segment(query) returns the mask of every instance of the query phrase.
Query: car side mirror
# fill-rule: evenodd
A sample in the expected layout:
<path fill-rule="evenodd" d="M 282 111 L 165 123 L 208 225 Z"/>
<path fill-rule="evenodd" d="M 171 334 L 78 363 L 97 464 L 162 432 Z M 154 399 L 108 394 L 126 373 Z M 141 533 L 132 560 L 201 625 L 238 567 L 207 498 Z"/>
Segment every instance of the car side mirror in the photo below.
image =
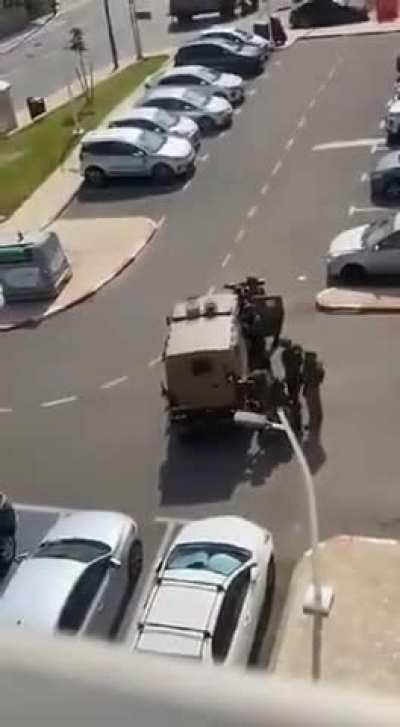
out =
<path fill-rule="evenodd" d="M 113 568 L 117 569 L 121 567 L 121 561 L 118 559 L 114 557 L 113 557 L 111 558 L 110 559 L 110 564 Z"/>

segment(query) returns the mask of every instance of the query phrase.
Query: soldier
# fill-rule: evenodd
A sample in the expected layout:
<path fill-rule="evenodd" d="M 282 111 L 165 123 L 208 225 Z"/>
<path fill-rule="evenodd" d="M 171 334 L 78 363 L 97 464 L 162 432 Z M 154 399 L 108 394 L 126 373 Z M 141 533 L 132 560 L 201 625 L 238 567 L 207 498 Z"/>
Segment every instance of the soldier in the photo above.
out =
<path fill-rule="evenodd" d="M 318 432 L 321 428 L 323 416 L 321 399 L 320 394 L 320 388 L 325 376 L 325 371 L 321 362 L 319 361 L 315 352 L 305 352 L 302 376 L 303 394 L 308 410 L 309 417 L 308 428 L 311 432 Z"/>
<path fill-rule="evenodd" d="M 285 378 L 289 396 L 292 404 L 298 404 L 301 388 L 302 380 L 303 358 L 303 349 L 298 345 L 293 345 L 292 341 L 288 339 L 285 339 L 281 341 L 283 349 L 281 356 L 282 363 L 285 373 Z"/>

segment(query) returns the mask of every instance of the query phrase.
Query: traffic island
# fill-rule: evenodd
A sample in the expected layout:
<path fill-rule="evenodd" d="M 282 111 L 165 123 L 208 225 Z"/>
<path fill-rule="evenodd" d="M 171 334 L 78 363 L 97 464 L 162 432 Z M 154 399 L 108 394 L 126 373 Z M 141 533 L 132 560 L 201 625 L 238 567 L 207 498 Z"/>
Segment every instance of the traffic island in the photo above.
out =
<path fill-rule="evenodd" d="M 271 671 L 280 678 L 318 681 L 327 685 L 342 687 L 349 690 L 376 690 L 398 698 L 398 688 L 400 681 L 400 625 L 398 611 L 400 592 L 399 570 L 400 566 L 400 541 L 346 536 L 338 536 L 320 544 L 320 558 L 324 577 L 335 591 L 335 601 L 328 617 L 305 615 L 303 611 L 304 596 L 311 579 L 311 562 L 310 551 L 304 555 L 294 570 L 283 617 L 271 661 Z"/>
<path fill-rule="evenodd" d="M 384 288 L 366 287 L 353 289 L 337 287 L 330 287 L 319 292 L 316 297 L 316 308 L 321 311 L 327 313 L 352 314 L 375 313 L 400 313 L 400 287 Z"/>
<path fill-rule="evenodd" d="M 26 326 L 32 326 L 91 297 L 124 270 L 129 264 L 133 262 L 153 236 L 158 228 L 155 222 L 145 216 L 124 218 L 62 219 L 51 225 L 50 229 L 57 234 L 72 267 L 72 277 L 55 300 L 35 302 L 22 302 L 0 305 L 0 331 L 5 331 Z"/>

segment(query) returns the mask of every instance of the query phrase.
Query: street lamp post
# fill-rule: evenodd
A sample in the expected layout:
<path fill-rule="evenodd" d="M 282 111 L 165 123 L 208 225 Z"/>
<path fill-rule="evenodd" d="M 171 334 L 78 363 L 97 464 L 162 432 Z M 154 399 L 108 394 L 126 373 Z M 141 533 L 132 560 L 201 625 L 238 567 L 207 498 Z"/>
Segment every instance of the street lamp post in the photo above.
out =
<path fill-rule="evenodd" d="M 303 605 L 304 613 L 321 616 L 328 616 L 334 600 L 334 593 L 331 587 L 322 583 L 321 578 L 319 552 L 318 548 L 319 540 L 319 532 L 315 490 L 312 475 L 300 444 L 292 428 L 282 407 L 277 407 L 279 423 L 270 421 L 266 416 L 244 411 L 236 413 L 234 419 L 236 424 L 255 430 L 262 430 L 267 428 L 279 430 L 285 432 L 301 468 L 306 492 L 308 510 L 311 553 L 311 583 L 307 589 Z"/>
<path fill-rule="evenodd" d="M 128 0 L 130 16 L 133 36 L 137 60 L 143 59 L 143 51 L 136 11 L 135 0 Z"/>

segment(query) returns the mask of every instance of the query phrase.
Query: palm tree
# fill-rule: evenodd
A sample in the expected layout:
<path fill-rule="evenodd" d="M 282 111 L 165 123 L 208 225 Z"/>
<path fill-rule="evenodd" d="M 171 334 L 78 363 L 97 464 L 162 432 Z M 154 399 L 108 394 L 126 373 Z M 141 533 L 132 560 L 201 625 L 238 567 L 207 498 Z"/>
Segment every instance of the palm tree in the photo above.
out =
<path fill-rule="evenodd" d="M 87 51 L 83 30 L 77 26 L 70 29 L 70 37 L 68 47 L 68 49 L 76 53 L 78 59 L 79 67 L 76 68 L 77 75 L 81 85 L 83 93 L 89 101 L 90 95 L 87 66 L 86 68 L 85 54 Z"/>

